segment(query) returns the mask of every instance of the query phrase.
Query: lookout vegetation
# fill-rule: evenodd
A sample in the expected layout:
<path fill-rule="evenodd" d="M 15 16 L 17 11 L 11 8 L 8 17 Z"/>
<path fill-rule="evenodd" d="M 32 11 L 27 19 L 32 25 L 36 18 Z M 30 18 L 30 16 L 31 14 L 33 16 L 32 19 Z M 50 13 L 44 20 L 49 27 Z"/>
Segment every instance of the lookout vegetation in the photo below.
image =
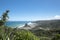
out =
<path fill-rule="evenodd" d="M 4 25 L 5 23 L 8 19 L 9 18 L 8 15 L 9 10 L 6 10 L 6 12 L 4 12 L 2 16 L 0 18 L 1 19 L 0 22 L 0 26 Z"/>

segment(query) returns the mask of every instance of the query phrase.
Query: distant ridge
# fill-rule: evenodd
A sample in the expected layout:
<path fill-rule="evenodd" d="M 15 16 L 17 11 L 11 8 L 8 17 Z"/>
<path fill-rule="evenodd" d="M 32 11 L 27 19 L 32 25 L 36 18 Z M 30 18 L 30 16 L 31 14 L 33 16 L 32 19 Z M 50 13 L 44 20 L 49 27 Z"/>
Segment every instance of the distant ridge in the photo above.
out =
<path fill-rule="evenodd" d="M 21 29 L 28 29 L 32 30 L 33 28 L 33 30 L 44 29 L 48 30 L 53 29 L 59 29 L 60 27 L 60 19 L 56 19 L 52 20 L 45 20 L 33 21 L 29 24 L 28 22 L 25 28 L 25 26 Z M 29 26 L 30 26 L 30 27 L 29 28 Z"/>

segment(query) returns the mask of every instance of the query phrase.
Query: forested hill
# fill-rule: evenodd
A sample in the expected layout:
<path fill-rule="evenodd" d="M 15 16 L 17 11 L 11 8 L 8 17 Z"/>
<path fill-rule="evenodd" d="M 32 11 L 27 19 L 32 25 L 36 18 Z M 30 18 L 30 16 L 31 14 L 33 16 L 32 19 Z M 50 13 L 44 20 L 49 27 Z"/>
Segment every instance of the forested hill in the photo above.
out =
<path fill-rule="evenodd" d="M 39 21 L 35 21 L 31 23 L 36 23 L 38 25 L 35 27 L 40 27 L 44 28 L 55 29 L 60 28 L 60 20 L 43 20 Z"/>

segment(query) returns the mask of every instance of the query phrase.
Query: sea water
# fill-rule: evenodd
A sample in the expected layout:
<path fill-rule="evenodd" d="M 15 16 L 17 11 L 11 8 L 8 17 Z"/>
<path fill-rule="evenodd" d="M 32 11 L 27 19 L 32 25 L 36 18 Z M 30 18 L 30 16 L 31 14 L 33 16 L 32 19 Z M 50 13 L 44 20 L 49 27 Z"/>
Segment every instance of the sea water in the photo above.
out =
<path fill-rule="evenodd" d="M 22 27 L 22 25 L 26 25 L 24 24 L 31 22 L 29 21 L 8 21 L 8 23 L 7 21 L 5 25 L 9 27 Z"/>

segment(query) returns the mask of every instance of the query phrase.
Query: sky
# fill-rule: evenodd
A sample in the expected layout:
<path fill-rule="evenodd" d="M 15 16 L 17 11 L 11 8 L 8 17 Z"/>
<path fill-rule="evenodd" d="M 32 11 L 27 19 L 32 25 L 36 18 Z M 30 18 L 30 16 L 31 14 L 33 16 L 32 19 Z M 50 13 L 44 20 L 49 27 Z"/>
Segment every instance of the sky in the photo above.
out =
<path fill-rule="evenodd" d="M 60 0 L 0 0 L 0 18 L 1 16 L 6 10 L 10 10 L 9 15 L 8 13 L 9 17 L 9 21 L 30 21 L 41 20 L 45 20 L 56 19 L 60 19 Z"/>

